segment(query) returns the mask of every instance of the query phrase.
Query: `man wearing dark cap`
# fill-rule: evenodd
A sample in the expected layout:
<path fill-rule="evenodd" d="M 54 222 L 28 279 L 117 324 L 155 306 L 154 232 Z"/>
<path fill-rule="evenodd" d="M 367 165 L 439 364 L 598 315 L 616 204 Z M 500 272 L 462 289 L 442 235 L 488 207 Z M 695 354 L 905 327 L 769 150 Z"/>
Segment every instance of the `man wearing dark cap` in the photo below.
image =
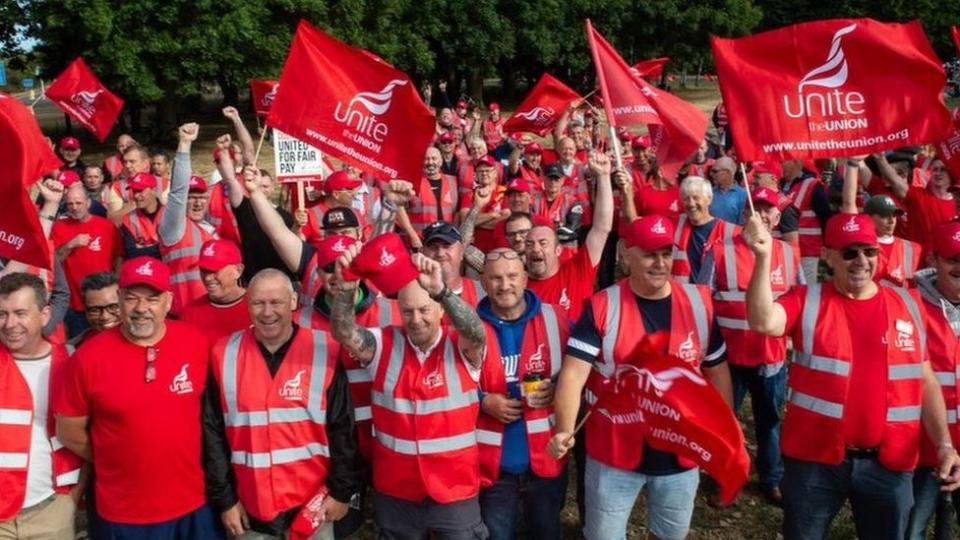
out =
<path fill-rule="evenodd" d="M 750 395 L 756 436 L 758 443 L 756 465 L 762 492 L 772 504 L 782 503 L 780 487 L 783 471 L 779 443 L 780 421 L 785 394 L 786 370 L 784 365 L 786 358 L 786 339 L 782 337 L 770 337 L 750 330 L 747 323 L 744 297 L 754 265 L 754 257 L 742 233 L 732 228 L 727 228 L 723 237 L 707 253 L 697 282 L 711 288 L 719 327 L 725 341 L 733 386 L 734 406 L 738 412 L 748 391 Z M 779 240 L 774 240 L 770 277 L 770 286 L 776 296 L 782 295 L 794 286 L 805 283 L 800 264 L 799 250 L 790 244 Z M 781 196 L 776 189 L 760 187 L 752 191 L 753 205 L 767 232 L 776 230 L 780 217 Z M 743 210 L 745 220 L 750 214 L 750 207 Z"/>
<path fill-rule="evenodd" d="M 579 229 L 583 211 L 582 206 L 571 189 L 565 186 L 565 177 L 562 166 L 558 163 L 552 163 L 544 168 L 542 192 L 535 193 L 533 197 L 531 215 L 545 219 L 557 226 L 562 225 L 568 229 L 575 231 Z"/>
<path fill-rule="evenodd" d="M 872 218 L 876 229 L 880 250 L 876 278 L 884 284 L 901 287 L 911 285 L 915 274 L 921 264 L 921 257 L 922 245 L 894 235 L 899 220 L 904 214 L 904 210 L 898 207 L 890 196 L 882 194 L 870 197 L 865 206 L 864 213 Z"/>
<path fill-rule="evenodd" d="M 341 235 L 350 237 L 358 240 L 362 240 L 362 232 L 360 220 L 352 209 L 343 207 L 337 207 L 331 209 L 325 213 L 321 219 L 320 225 L 324 237 L 336 235 Z"/>
<path fill-rule="evenodd" d="M 86 340 L 73 357 L 73 368 L 61 391 L 57 435 L 62 444 L 94 465 L 97 508 L 106 538 L 179 538 L 195 540 L 223 538 L 213 513 L 207 505 L 201 461 L 201 399 L 207 379 L 210 346 L 206 336 L 188 324 L 166 319 L 173 300 L 167 265 L 151 257 L 137 257 L 124 262 L 119 273 L 121 324 Z"/>
<path fill-rule="evenodd" d="M 925 328 L 916 294 L 905 289 L 876 284 L 874 278 L 879 252 L 873 219 L 865 215 L 842 213 L 830 218 L 825 228 L 824 257 L 833 274 L 829 282 L 797 287 L 775 300 L 770 284 L 772 238 L 757 215 L 748 219 L 744 234 L 756 260 L 746 296 L 748 324 L 752 330 L 771 336 L 792 336 L 795 350 L 788 380 L 789 391 L 781 441 L 785 470 L 781 485 L 784 507 L 783 533 L 785 540 L 823 538 L 844 501 L 851 500 L 858 537 L 903 539 L 913 502 L 913 472 L 918 463 L 921 434 L 925 432 L 937 449 L 936 466 L 941 488 L 950 492 L 960 486 L 960 459 L 951 441 L 941 388 L 928 360 Z"/>
<path fill-rule="evenodd" d="M 78 139 L 72 136 L 68 136 L 61 139 L 58 146 L 59 146 L 60 155 L 63 161 L 63 165 L 60 170 L 71 170 L 82 176 L 85 169 L 85 164 L 79 159 L 82 151 L 80 143 Z"/>
<path fill-rule="evenodd" d="M 452 223 L 437 221 L 424 228 L 422 254 L 440 263 L 445 284 L 468 304 L 475 307 L 482 298 L 486 296 L 485 291 L 478 282 L 471 279 L 467 279 L 462 276 L 462 266 L 464 255 L 464 245 L 461 233 Z"/>
<path fill-rule="evenodd" d="M 709 288 L 685 283 L 671 277 L 674 224 L 664 216 L 647 216 L 633 221 L 628 228 L 625 243 L 629 277 L 593 295 L 583 306 L 583 312 L 570 335 L 555 395 L 556 431 L 549 443 L 550 454 L 560 459 L 575 445 L 574 429 L 582 394 L 589 404 L 595 403 L 605 379 L 615 372 L 618 365 L 630 362 L 637 344 L 645 335 L 662 331 L 669 332 L 670 338 L 662 352 L 678 356 L 695 366 L 729 404 L 732 399 L 729 373 L 724 357 L 725 345 L 714 317 Z M 658 450 L 645 441 L 643 415 L 612 415 L 593 413 L 586 422 L 585 504 L 584 535 L 588 540 L 624 538 L 628 519 L 641 489 L 646 489 L 649 532 L 655 538 L 684 538 L 688 532 L 699 480 L 699 470 L 692 464 L 672 453 Z"/>
<path fill-rule="evenodd" d="M 340 232 L 336 234 L 346 234 L 361 239 L 363 232 L 364 226 L 351 209 L 356 192 L 362 186 L 362 181 L 349 175 L 346 171 L 341 170 L 330 174 L 324 182 L 324 198 L 306 210 L 307 221 L 302 230 L 305 239 L 310 243 L 315 244 L 324 236 L 334 230 L 347 229 L 353 229 L 353 232 Z M 331 220 L 324 221 L 325 214 L 339 208 L 341 213 L 331 216 Z"/>
<path fill-rule="evenodd" d="M 240 281 L 243 271 L 242 257 L 238 247 L 232 240 L 208 240 L 201 246 L 198 263 L 200 277 L 207 295 L 195 300 L 182 309 L 180 319 L 200 329 L 213 341 L 233 332 L 246 328 L 250 322 L 247 307 L 246 291 Z"/>

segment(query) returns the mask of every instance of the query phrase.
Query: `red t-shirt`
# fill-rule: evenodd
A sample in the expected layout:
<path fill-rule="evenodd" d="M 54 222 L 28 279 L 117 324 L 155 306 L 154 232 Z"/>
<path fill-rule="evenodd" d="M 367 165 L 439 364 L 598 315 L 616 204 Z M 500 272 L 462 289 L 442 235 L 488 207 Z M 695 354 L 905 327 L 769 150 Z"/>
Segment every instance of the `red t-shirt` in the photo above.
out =
<path fill-rule="evenodd" d="M 206 335 L 212 344 L 220 338 L 241 330 L 245 329 L 251 325 L 251 320 L 248 309 L 248 296 L 244 296 L 230 304 L 214 304 L 205 296 L 194 301 L 184 308 L 180 314 L 180 320 L 192 325 Z"/>
<path fill-rule="evenodd" d="M 83 299 L 80 293 L 80 283 L 85 276 L 92 273 L 113 270 L 113 262 L 121 253 L 121 244 L 118 228 L 108 219 L 91 215 L 87 221 L 82 222 L 69 218 L 57 220 L 53 225 L 51 232 L 51 239 L 55 249 L 59 249 L 80 234 L 90 234 L 90 242 L 85 246 L 76 247 L 63 259 L 62 264 L 71 294 L 70 301 L 70 308 L 76 311 L 84 311 Z"/>
<path fill-rule="evenodd" d="M 635 193 L 634 200 L 637 213 L 638 216 L 653 215 L 659 215 L 670 218 L 676 223 L 680 213 L 683 209 L 680 195 L 679 188 L 675 186 L 671 186 L 664 190 L 656 189 L 649 185 L 638 188 Z"/>
<path fill-rule="evenodd" d="M 158 523 L 180 517 L 196 510 L 205 503 L 204 479 L 201 463 L 201 406 L 209 362 L 209 342 L 205 336 L 189 325 L 167 319 L 165 336 L 156 344 L 155 379 L 148 383 L 145 379 L 148 349 L 129 342 L 121 333 L 119 327 L 104 332 L 86 341 L 75 353 L 73 367 L 58 398 L 58 407 L 63 416 L 89 416 L 96 479 L 95 485 L 98 513 L 108 521 L 136 524 Z"/>
<path fill-rule="evenodd" d="M 935 195 L 928 189 L 910 186 L 903 202 L 907 213 L 909 234 L 907 238 L 922 244 L 923 248 L 923 259 L 932 247 L 933 233 L 936 227 L 940 224 L 952 220 L 956 215 L 956 201 L 952 199 L 941 199 Z"/>
<path fill-rule="evenodd" d="M 493 228 L 485 228 L 477 227 L 474 231 L 473 245 L 485 254 L 498 246 L 498 241 Z M 505 207 L 505 186 L 500 185 L 495 188 L 495 190 L 489 202 L 480 209 L 480 213 L 490 213 L 499 211 Z M 473 191 L 468 191 L 460 198 L 460 208 L 471 209 L 473 202 Z"/>
<path fill-rule="evenodd" d="M 588 249 L 584 245 L 570 260 L 560 266 L 559 271 L 551 277 L 539 280 L 531 277 L 528 281 L 528 288 L 534 292 L 543 302 L 560 306 L 568 320 L 574 321 L 578 320 L 581 313 L 584 301 L 593 295 L 597 270 L 597 266 L 591 262 Z"/>
<path fill-rule="evenodd" d="M 867 300 L 843 298 L 841 303 L 850 326 L 850 336 L 853 353 L 848 391 L 844 407 L 844 434 L 846 447 L 866 449 L 879 447 L 882 439 L 886 413 L 886 394 L 887 372 L 885 336 L 887 328 L 886 324 L 863 324 L 863 321 L 887 321 L 887 315 L 883 294 L 879 293 Z M 794 342 L 800 342 L 799 321 L 805 298 L 806 286 L 799 286 L 777 299 L 786 312 L 788 334 L 792 329 Z M 824 288 L 833 286 L 825 283 Z"/>

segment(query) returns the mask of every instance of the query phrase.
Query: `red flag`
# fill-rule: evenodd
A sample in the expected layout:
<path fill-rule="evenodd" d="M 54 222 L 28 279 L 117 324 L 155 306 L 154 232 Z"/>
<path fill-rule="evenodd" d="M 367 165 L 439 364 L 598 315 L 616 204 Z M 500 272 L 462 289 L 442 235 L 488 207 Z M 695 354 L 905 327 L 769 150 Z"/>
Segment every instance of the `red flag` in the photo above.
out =
<path fill-rule="evenodd" d="M 951 35 L 954 43 L 958 51 L 960 51 L 960 29 L 956 26 L 951 26 Z"/>
<path fill-rule="evenodd" d="M 273 80 L 255 79 L 251 79 L 249 83 L 250 84 L 251 100 L 256 116 L 266 116 L 269 112 L 277 93 L 279 85 L 278 81 Z"/>
<path fill-rule="evenodd" d="M 548 73 L 544 73 L 540 79 L 515 111 L 503 125 L 503 132 L 533 132 L 542 136 L 551 130 L 570 103 L 580 98 L 579 94 Z"/>
<path fill-rule="evenodd" d="M 960 178 L 960 108 L 956 108 L 952 113 L 953 125 L 953 130 L 950 136 L 934 145 L 937 156 L 945 165 L 954 179 Z"/>
<path fill-rule="evenodd" d="M 108 89 L 89 68 L 82 58 L 78 56 L 47 88 L 45 94 L 54 104 L 95 135 L 101 143 L 105 140 L 116 121 L 122 109 L 124 101 Z"/>
<path fill-rule="evenodd" d="M 588 19 L 586 26 L 608 121 L 613 126 L 647 124 L 651 137 L 651 145 L 656 155 L 660 168 L 667 177 L 674 177 L 687 158 L 697 150 L 704 137 L 708 121 L 706 114 L 695 106 L 665 91 L 659 89 L 637 76 L 615 50 L 592 26 Z"/>
<path fill-rule="evenodd" d="M 950 133 L 950 118 L 941 94 L 946 82 L 944 70 L 918 22 L 887 24 L 868 19 L 839 19 L 804 23 L 739 39 L 711 39 L 721 89 L 738 155 L 741 160 L 788 159 L 812 159 L 863 154 L 939 140 Z M 880 57 L 884 68 L 876 69 Z"/>
<path fill-rule="evenodd" d="M 407 75 L 372 57 L 365 51 L 347 45 L 301 20 L 295 36 L 280 79 L 280 86 L 267 120 L 267 124 L 306 142 L 322 151 L 383 179 L 388 178 L 416 179 L 421 176 L 424 153 L 434 137 L 435 119 L 419 96 L 416 88 Z"/>
<path fill-rule="evenodd" d="M 0 93 L 0 149 L 0 199 L 14 206 L 0 214 L 0 256 L 42 268 L 50 268 L 51 261 L 48 243 L 41 227 L 37 209 L 29 197 L 27 189 L 45 174 L 59 168 L 62 164 L 53 152 L 38 126 L 35 118 L 28 108 L 11 96 Z"/>
<path fill-rule="evenodd" d="M 732 410 L 717 391 L 706 381 L 699 369 L 680 358 L 662 353 L 669 338 L 665 331 L 644 338 L 630 357 L 630 363 L 618 365 L 615 374 L 605 381 L 595 406 L 600 414 L 628 413 L 641 416 L 645 432 L 644 440 L 653 447 L 693 461 L 716 480 L 720 488 L 720 497 L 725 502 L 731 502 L 746 482 L 749 474 L 750 462 L 741 428 Z M 612 405 L 617 412 L 609 411 Z"/>
<path fill-rule="evenodd" d="M 662 57 L 654 59 L 641 61 L 634 65 L 633 68 L 640 77 L 650 80 L 655 80 L 660 78 L 664 69 L 665 64 L 670 61 L 670 57 Z"/>

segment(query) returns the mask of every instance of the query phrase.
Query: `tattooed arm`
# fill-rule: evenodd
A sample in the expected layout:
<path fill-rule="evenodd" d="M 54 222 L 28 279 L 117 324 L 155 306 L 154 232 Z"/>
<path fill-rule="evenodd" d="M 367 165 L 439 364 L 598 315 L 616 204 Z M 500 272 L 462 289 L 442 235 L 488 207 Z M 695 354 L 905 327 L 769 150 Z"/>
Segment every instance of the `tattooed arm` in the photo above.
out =
<path fill-rule="evenodd" d="M 394 229 L 396 220 L 398 207 L 402 207 L 406 205 L 409 199 L 414 193 L 412 184 L 402 180 L 391 180 L 384 188 L 380 214 L 377 217 L 370 238 L 371 239 L 385 233 L 390 232 Z"/>
<path fill-rule="evenodd" d="M 354 310 L 358 281 L 345 281 L 342 276 L 343 269 L 348 267 L 360 251 L 359 243 L 349 246 L 346 252 L 337 259 L 335 274 L 338 283 L 333 287 L 334 291 L 330 296 L 330 303 L 331 333 L 334 340 L 341 344 L 361 365 L 365 367 L 372 362 L 376 353 L 377 343 L 375 337 L 371 331 L 357 325 Z"/>
<path fill-rule="evenodd" d="M 479 273 L 482 273 L 484 262 L 484 253 L 472 244 L 477 217 L 481 208 L 488 202 L 493 188 L 489 186 L 477 186 L 474 191 L 474 197 L 471 207 L 463 219 L 460 227 L 464 249 L 464 259 L 471 268 Z"/>

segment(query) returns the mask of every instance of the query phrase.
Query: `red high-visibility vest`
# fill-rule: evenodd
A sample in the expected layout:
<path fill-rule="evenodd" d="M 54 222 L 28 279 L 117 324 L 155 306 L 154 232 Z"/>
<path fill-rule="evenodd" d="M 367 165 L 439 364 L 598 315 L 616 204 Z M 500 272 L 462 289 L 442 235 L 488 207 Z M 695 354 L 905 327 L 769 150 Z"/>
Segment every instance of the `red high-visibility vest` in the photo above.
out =
<path fill-rule="evenodd" d="M 685 213 L 681 213 L 679 217 L 675 231 L 673 253 L 673 265 L 671 271 L 672 276 L 680 278 L 691 278 L 691 267 L 688 260 L 687 248 L 692 234 L 692 228 Z M 721 242 L 728 228 L 732 228 L 734 236 L 738 234 L 743 228 L 714 217 L 716 223 L 706 241 L 701 254 L 701 260 L 710 252 L 714 245 Z"/>
<path fill-rule="evenodd" d="M 584 393 L 586 402 L 595 404 L 604 379 L 614 375 L 617 364 L 628 363 L 637 344 L 647 333 L 627 278 L 591 296 L 590 303 L 597 329 L 602 337 L 602 345 L 598 359 L 588 379 Z M 683 283 L 671 278 L 671 320 L 668 352 L 681 358 L 698 368 L 709 348 L 710 330 L 713 318 L 713 309 L 709 288 L 702 286 Z M 611 417 L 606 411 L 598 410 L 587 419 L 586 449 L 589 456 L 612 467 L 634 471 L 642 460 L 644 426 L 638 415 Z M 680 465 L 686 467 L 695 466 L 691 461 L 678 457 Z"/>
<path fill-rule="evenodd" d="M 520 165 L 519 170 L 520 176 L 526 180 L 530 186 L 534 194 L 542 192 L 544 179 L 542 175 L 542 169 L 538 170 L 535 170 L 525 165 Z"/>
<path fill-rule="evenodd" d="M 881 248 L 875 279 L 886 285 L 902 287 L 912 285 L 914 276 L 921 263 L 922 246 L 914 242 L 894 236 L 894 240 L 889 252 Z"/>
<path fill-rule="evenodd" d="M 227 192 L 227 187 L 223 181 L 210 188 L 210 198 L 206 221 L 215 227 L 217 235 L 222 239 L 231 240 L 239 246 L 241 242 L 238 223 L 232 209 Z"/>
<path fill-rule="evenodd" d="M 786 358 L 786 337 L 772 337 L 750 330 L 747 320 L 745 296 L 755 264 L 755 257 L 743 238 L 742 234 L 734 236 L 735 227 L 725 227 L 723 242 L 714 245 L 712 252 L 716 282 L 714 301 L 717 322 L 727 348 L 727 357 L 731 364 L 742 366 L 755 366 L 780 362 Z M 781 295 L 797 284 L 801 275 L 799 253 L 786 242 L 774 239 L 770 275 L 770 284 L 775 297 Z"/>
<path fill-rule="evenodd" d="M 183 235 L 176 243 L 168 246 L 161 242 L 160 249 L 162 260 L 169 266 L 171 287 L 179 306 L 185 306 L 206 295 L 206 291 L 201 278 L 199 267 L 199 260 L 201 248 L 204 243 L 216 237 L 191 219 L 185 219 Z"/>
<path fill-rule="evenodd" d="M 371 394 L 372 378 L 368 371 L 353 358 L 344 348 L 337 357 L 346 370 L 358 437 L 359 448 L 364 457 L 370 459 L 373 433 L 372 428 Z M 364 327 L 377 327 L 382 328 L 400 323 L 399 307 L 397 303 L 381 295 L 367 309 L 355 314 L 356 325 Z M 319 313 L 311 305 L 300 309 L 293 317 L 301 327 L 330 332 L 331 320 Z"/>
<path fill-rule="evenodd" d="M 522 381 L 527 373 L 539 373 L 545 381 L 547 377 L 555 382 L 562 362 L 565 343 L 569 334 L 568 321 L 551 305 L 543 303 L 541 311 L 526 324 L 516 375 L 518 381 Z M 556 477 L 563 471 L 566 460 L 557 460 L 547 453 L 547 446 L 555 431 L 554 409 L 552 405 L 540 408 L 530 408 L 524 399 L 522 419 L 526 427 L 531 472 L 540 477 Z M 499 479 L 504 423 L 482 412 L 478 420 L 477 437 L 480 453 L 481 484 L 485 487 L 493 485 Z M 479 387 L 485 392 L 508 394 L 507 383 L 495 336 L 488 330 L 489 361 L 484 361 Z"/>
<path fill-rule="evenodd" d="M 955 331 L 945 316 L 939 298 L 936 303 L 924 295 L 920 303 L 925 314 L 926 325 L 927 346 L 931 367 L 940 385 L 945 404 L 948 429 L 954 446 L 960 446 L 960 426 L 957 421 L 958 400 L 957 383 L 960 378 L 960 327 Z M 921 441 L 919 464 L 925 466 L 939 466 L 937 446 L 941 441 L 931 441 L 924 431 Z"/>
<path fill-rule="evenodd" d="M 162 219 L 165 207 L 158 204 L 159 207 L 153 218 L 149 218 L 138 209 L 134 209 L 123 216 L 121 224 L 131 235 L 137 247 L 145 247 L 159 244 L 160 240 L 158 226 Z"/>
<path fill-rule="evenodd" d="M 454 221 L 458 207 L 457 179 L 452 176 L 441 174 L 441 194 L 440 201 L 437 201 L 429 181 L 425 176 L 420 178 L 416 197 L 411 199 L 407 212 L 411 225 L 420 235 L 426 226 L 438 220 L 438 207 L 441 220 L 451 223 Z"/>
<path fill-rule="evenodd" d="M 550 220 L 551 223 L 558 223 L 563 224 L 569 211 L 578 201 L 574 195 L 565 190 L 560 192 L 552 202 L 547 201 L 546 196 L 539 192 L 535 194 L 532 201 L 531 212 L 534 217 L 539 217 Z"/>
<path fill-rule="evenodd" d="M 428 497 L 439 503 L 457 502 L 476 496 L 479 490 L 479 454 L 476 439 L 476 424 L 479 411 L 477 388 L 458 352 L 456 332 L 442 326 L 441 341 L 423 362 L 419 361 L 401 327 L 389 327 L 383 331 L 380 358 L 374 378 L 372 395 L 375 436 L 373 447 L 373 485 L 378 492 L 406 500 L 419 502 Z"/>
<path fill-rule="evenodd" d="M 489 150 L 493 150 L 505 140 L 503 134 L 499 131 L 505 121 L 502 117 L 497 121 L 495 122 L 490 119 L 487 119 L 482 122 L 482 132 L 484 141 L 487 145 Z"/>
<path fill-rule="evenodd" d="M 887 353 L 884 357 L 887 364 L 886 413 L 878 459 L 886 468 L 897 471 L 913 470 L 918 462 L 922 389 L 922 362 L 924 358 L 925 332 L 917 302 L 906 289 L 878 286 L 885 302 L 887 321 L 848 321 L 841 303 L 841 298 L 832 285 L 807 285 L 804 305 L 793 340 L 795 352 L 788 379 L 789 389 L 781 442 L 782 453 L 792 458 L 832 465 L 841 464 L 845 454 L 844 428 L 844 409 L 849 387 L 853 353 L 851 333 L 857 331 L 853 324 L 883 324 L 887 329 L 885 336 Z"/>
<path fill-rule="evenodd" d="M 794 181 L 787 195 L 793 205 L 799 213 L 798 226 L 798 232 L 800 252 L 801 257 L 820 257 L 820 252 L 823 245 L 822 239 L 823 231 L 820 222 L 811 205 L 812 194 L 819 181 L 817 177 L 809 177 L 799 181 Z"/>
<path fill-rule="evenodd" d="M 472 193 L 474 186 L 474 172 L 473 161 L 468 158 L 461 160 L 458 169 L 457 177 L 458 183 L 458 194 L 461 199 L 468 193 Z M 505 185 L 504 179 L 508 177 L 502 163 L 496 161 L 495 166 L 497 173 L 497 179 L 494 184 L 496 186 Z"/>
<path fill-rule="evenodd" d="M 26 494 L 34 414 L 34 404 L 32 392 L 5 346 L 0 345 L 0 487 L 0 521 L 6 521 L 13 518 L 21 511 Z M 53 487 L 57 493 L 66 493 L 78 482 L 82 459 L 64 447 L 55 434 L 55 396 L 61 391 L 69 360 L 69 354 L 63 345 L 54 345 L 51 352 L 51 364 L 48 382 L 48 409 L 46 427 L 46 434 L 52 450 Z"/>
<path fill-rule="evenodd" d="M 104 170 L 110 175 L 111 180 L 116 181 L 123 169 L 122 155 L 114 155 L 105 159 L 103 166 Z"/>
<path fill-rule="evenodd" d="M 213 373 L 220 390 L 226 433 L 239 498 L 247 512 L 261 521 L 272 521 L 279 513 L 306 503 L 325 483 L 329 467 L 330 452 L 326 429 L 327 391 L 333 378 L 337 362 L 334 350 L 327 345 L 333 340 L 325 333 L 304 328 L 298 330 L 276 375 L 272 378 L 251 329 L 237 332 L 219 341 L 213 349 Z"/>

